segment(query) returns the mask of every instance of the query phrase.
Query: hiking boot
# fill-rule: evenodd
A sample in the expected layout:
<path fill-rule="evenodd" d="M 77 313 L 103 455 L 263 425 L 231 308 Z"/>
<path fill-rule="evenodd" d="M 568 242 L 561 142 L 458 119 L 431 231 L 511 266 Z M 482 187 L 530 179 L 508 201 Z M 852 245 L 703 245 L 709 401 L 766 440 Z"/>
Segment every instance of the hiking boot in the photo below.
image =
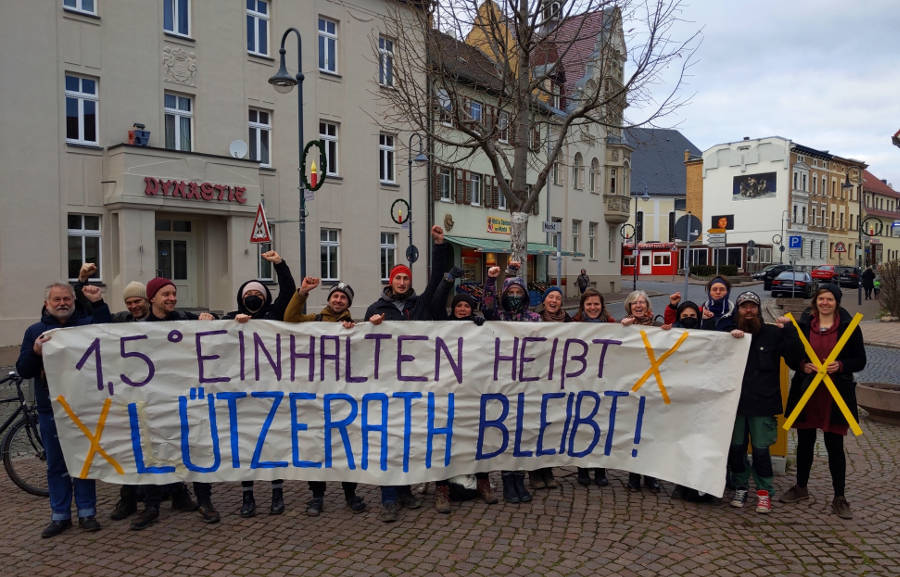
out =
<path fill-rule="evenodd" d="M 211 502 L 206 503 L 201 503 L 197 508 L 203 521 L 203 522 L 211 524 L 220 522 L 220 516 L 218 512 L 214 507 Z"/>
<path fill-rule="evenodd" d="M 503 493 L 504 501 L 515 504 L 520 502 L 517 490 L 516 491 L 515 481 L 511 475 L 502 475 L 503 489 Z"/>
<path fill-rule="evenodd" d="M 579 485 L 586 486 L 590 485 L 591 481 L 589 471 L 590 469 L 578 467 L 577 470 L 577 481 Z"/>
<path fill-rule="evenodd" d="M 131 523 L 129 528 L 132 530 L 142 530 L 146 528 L 157 521 L 159 516 L 159 510 L 155 507 L 145 507 L 143 511 L 141 511 Z"/>
<path fill-rule="evenodd" d="M 196 511 L 199 505 L 193 500 L 189 491 L 185 485 L 182 483 L 175 489 L 172 495 L 172 509 L 182 511 Z"/>
<path fill-rule="evenodd" d="M 597 486 L 602 487 L 608 486 L 609 482 L 606 475 L 606 468 L 599 468 L 594 470 L 594 482 Z"/>
<path fill-rule="evenodd" d="M 832 511 L 842 519 L 853 519 L 849 504 L 844 496 L 835 496 L 832 502 Z"/>
<path fill-rule="evenodd" d="M 51 538 L 60 534 L 72 526 L 71 519 L 65 519 L 61 520 L 52 520 L 41 533 L 41 538 Z"/>
<path fill-rule="evenodd" d="M 529 471 L 528 473 L 530 485 L 533 490 L 542 489 L 547 488 L 546 482 L 543 476 L 540 471 Z"/>
<path fill-rule="evenodd" d="M 764 490 L 757 490 L 757 500 L 756 513 L 768 514 L 771 510 L 771 502 L 769 492 Z"/>
<path fill-rule="evenodd" d="M 539 473 L 542 473 L 544 482 L 545 484 L 545 488 L 549 489 L 558 488 L 559 485 L 555 479 L 552 468 L 539 469 Z"/>
<path fill-rule="evenodd" d="M 400 507 L 399 503 L 393 502 L 389 502 L 387 503 L 383 503 L 382 510 L 379 515 L 379 519 L 383 522 L 388 523 L 397 521 Z"/>
<path fill-rule="evenodd" d="M 626 485 L 626 489 L 631 492 L 639 492 L 641 489 L 640 479 L 641 479 L 640 475 L 638 474 L 629 473 L 628 481 Z"/>
<path fill-rule="evenodd" d="M 110 515 L 110 519 L 115 521 L 122 520 L 137 512 L 137 504 L 135 500 L 122 497 L 116 504 L 113 511 Z"/>
<path fill-rule="evenodd" d="M 494 494 L 489 478 L 477 478 L 477 492 L 486 504 L 495 504 L 499 501 Z"/>
<path fill-rule="evenodd" d="M 398 497 L 398 501 L 399 505 L 405 507 L 409 509 L 417 509 L 421 507 L 423 503 L 421 498 L 417 496 L 412 493 L 411 489 L 409 489 L 405 492 L 401 492 Z"/>
<path fill-rule="evenodd" d="M 449 485 L 437 485 L 435 489 L 435 498 L 434 505 L 436 511 L 443 514 L 447 514 L 451 512 L 451 508 L 449 494 Z"/>
<path fill-rule="evenodd" d="M 240 511 L 240 516 L 246 518 L 253 517 L 256 512 L 256 506 L 253 491 L 243 491 L 242 504 Z"/>
<path fill-rule="evenodd" d="M 747 500 L 748 489 L 735 489 L 732 499 L 730 502 L 731 507 L 742 508 Z"/>
<path fill-rule="evenodd" d="M 779 501 L 786 503 L 795 503 L 809 498 L 808 488 L 804 487 L 800 487 L 796 485 L 779 497 Z"/>
<path fill-rule="evenodd" d="M 360 497 L 354 494 L 346 498 L 346 502 L 351 511 L 355 514 L 363 512 L 366 508 L 366 504 L 362 497 Z"/>
<path fill-rule="evenodd" d="M 272 491 L 272 497 L 269 514 L 272 515 L 279 515 L 285 512 L 285 505 L 283 497 L 283 488 L 273 488 Z"/>
<path fill-rule="evenodd" d="M 314 497 L 307 502 L 307 507 L 305 512 L 307 516 L 316 517 L 320 515 L 323 509 L 323 497 Z"/>
<path fill-rule="evenodd" d="M 95 532 L 101 530 L 101 526 L 93 514 L 92 516 L 79 517 L 78 524 L 81 529 L 86 532 Z"/>
<path fill-rule="evenodd" d="M 524 482 L 524 474 L 518 473 L 513 476 L 514 485 L 516 492 L 518 496 L 519 502 L 524 503 L 530 502 L 532 500 L 532 496 L 526 488 Z"/>

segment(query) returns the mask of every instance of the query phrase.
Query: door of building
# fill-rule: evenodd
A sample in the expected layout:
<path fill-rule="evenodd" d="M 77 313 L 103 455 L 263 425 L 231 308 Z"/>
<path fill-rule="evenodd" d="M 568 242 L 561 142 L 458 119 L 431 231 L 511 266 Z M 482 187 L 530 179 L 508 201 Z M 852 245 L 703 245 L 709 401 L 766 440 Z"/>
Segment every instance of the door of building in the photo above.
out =
<path fill-rule="evenodd" d="M 179 308 L 189 308 L 197 306 L 197 287 L 195 245 L 191 221 L 185 220 L 176 220 L 158 217 L 156 223 L 156 268 L 157 276 L 171 279 L 176 286 Z"/>
<path fill-rule="evenodd" d="M 646 275 L 652 274 L 652 254 L 648 251 L 644 252 L 642 251 L 640 255 L 640 267 L 639 274 Z"/>

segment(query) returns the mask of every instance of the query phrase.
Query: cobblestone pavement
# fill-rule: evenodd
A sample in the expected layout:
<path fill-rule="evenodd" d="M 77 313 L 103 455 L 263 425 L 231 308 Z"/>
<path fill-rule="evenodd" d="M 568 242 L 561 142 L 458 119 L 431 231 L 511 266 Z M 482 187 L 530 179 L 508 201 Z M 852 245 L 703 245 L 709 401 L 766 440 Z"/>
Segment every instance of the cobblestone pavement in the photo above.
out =
<path fill-rule="evenodd" d="M 866 346 L 867 365 L 864 370 L 856 374 L 856 378 L 858 382 L 874 382 L 900 384 L 900 350 L 893 348 L 878 346 Z"/>
<path fill-rule="evenodd" d="M 610 487 L 585 489 L 575 482 L 574 468 L 557 468 L 561 488 L 535 491 L 535 501 L 522 505 L 497 504 L 490 506 L 474 501 L 456 504 L 449 516 L 434 512 L 430 493 L 422 510 L 402 510 L 400 522 L 385 525 L 377 519 L 378 491 L 372 487 L 359 488 L 371 508 L 358 516 L 345 507 L 338 484 L 329 484 L 325 514 L 315 519 L 303 514 L 308 492 L 303 482 L 286 482 L 287 513 L 274 517 L 268 515 L 268 483 L 257 483 L 257 501 L 261 514 L 246 520 L 237 515 L 242 491 L 237 483 L 215 485 L 214 499 L 223 516 L 220 525 L 204 525 L 196 513 L 173 513 L 166 506 L 158 523 L 141 532 L 128 531 L 128 521 L 112 522 L 107 519 L 117 496 L 117 487 L 100 483 L 98 489 L 102 532 L 84 534 L 76 527 L 48 541 L 38 536 L 50 517 L 46 500 L 27 495 L 0 474 L 0 525 L 6 528 L 0 550 L 4 576 L 270 576 L 453 575 L 632 576 L 667 575 L 714 576 L 763 575 L 798 576 L 842 575 L 893 576 L 900 574 L 900 541 L 896 519 L 900 498 L 896 488 L 900 428 L 862 419 L 863 436 L 846 438 L 848 493 L 855 519 L 843 521 L 830 512 L 830 479 L 820 438 L 810 486 L 811 500 L 790 506 L 776 501 L 769 516 L 757 514 L 753 507 L 733 508 L 726 503 L 692 504 L 673 497 L 669 482 L 660 494 L 625 492 L 625 473 L 610 470 Z M 789 476 L 776 478 L 777 491 L 784 491 L 793 483 Z"/>

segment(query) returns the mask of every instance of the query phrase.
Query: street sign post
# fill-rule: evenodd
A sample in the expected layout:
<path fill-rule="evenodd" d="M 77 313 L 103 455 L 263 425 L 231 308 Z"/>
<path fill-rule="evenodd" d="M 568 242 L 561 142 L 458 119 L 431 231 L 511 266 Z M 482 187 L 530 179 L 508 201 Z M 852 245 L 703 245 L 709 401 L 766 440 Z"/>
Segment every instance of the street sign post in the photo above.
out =
<path fill-rule="evenodd" d="M 549 233 L 558 234 L 562 232 L 562 223 L 558 221 L 542 221 L 542 232 Z"/>

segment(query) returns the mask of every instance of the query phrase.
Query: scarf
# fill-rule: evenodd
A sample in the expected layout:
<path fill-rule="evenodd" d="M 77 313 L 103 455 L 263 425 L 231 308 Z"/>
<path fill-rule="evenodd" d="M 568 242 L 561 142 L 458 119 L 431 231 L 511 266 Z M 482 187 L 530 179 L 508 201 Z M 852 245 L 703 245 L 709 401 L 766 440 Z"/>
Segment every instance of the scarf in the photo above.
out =
<path fill-rule="evenodd" d="M 561 308 L 555 313 L 551 313 L 545 308 L 541 313 L 541 317 L 542 321 L 547 322 L 564 322 L 566 315 L 565 309 Z"/>

